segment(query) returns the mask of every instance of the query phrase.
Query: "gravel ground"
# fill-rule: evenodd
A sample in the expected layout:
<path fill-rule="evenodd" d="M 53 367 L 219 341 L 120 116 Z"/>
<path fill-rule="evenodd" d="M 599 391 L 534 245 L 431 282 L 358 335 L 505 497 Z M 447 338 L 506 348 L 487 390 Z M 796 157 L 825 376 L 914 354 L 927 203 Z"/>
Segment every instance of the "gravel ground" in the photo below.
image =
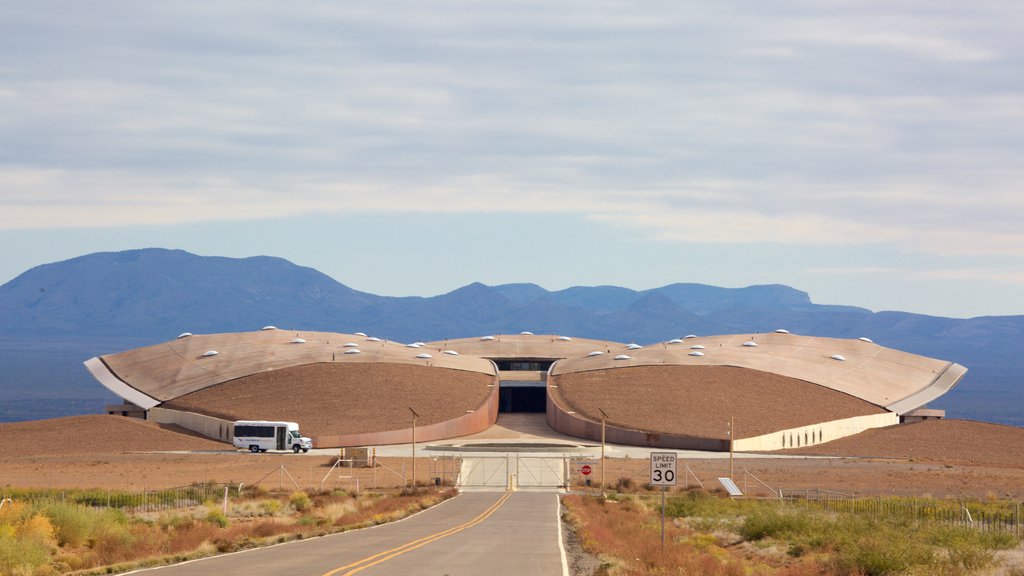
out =
<path fill-rule="evenodd" d="M 749 369 L 721 366 L 641 366 L 608 370 L 599 370 L 561 375 L 552 383 L 559 385 L 554 391 L 562 400 L 564 407 L 592 420 L 600 420 L 599 407 L 608 414 L 608 424 L 631 429 L 725 440 L 729 416 L 735 417 L 737 438 L 747 438 L 785 429 L 843 418 L 885 412 L 881 408 L 857 398 L 800 380 Z"/>
<path fill-rule="evenodd" d="M 441 368 L 398 364 L 318 363 L 256 374 L 218 385 L 175 399 L 164 406 L 232 420 L 281 420 L 298 422 L 305 436 L 314 436 L 395 430 L 410 427 L 410 406 L 420 414 L 417 425 L 425 425 L 450 420 L 480 407 L 491 391 L 492 377 L 479 373 Z"/>
<path fill-rule="evenodd" d="M 930 461 L 961 465 L 1024 468 L 1024 428 L 966 420 L 933 420 L 869 430 L 859 434 L 816 446 L 784 450 L 777 453 L 910 459 L 917 461 Z"/>

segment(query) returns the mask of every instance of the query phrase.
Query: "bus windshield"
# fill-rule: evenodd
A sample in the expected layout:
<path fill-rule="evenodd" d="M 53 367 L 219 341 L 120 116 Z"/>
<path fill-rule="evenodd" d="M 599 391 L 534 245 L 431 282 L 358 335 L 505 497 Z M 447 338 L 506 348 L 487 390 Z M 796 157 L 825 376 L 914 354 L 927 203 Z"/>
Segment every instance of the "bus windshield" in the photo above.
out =
<path fill-rule="evenodd" d="M 301 438 L 301 434 L 297 430 L 293 430 L 291 431 L 290 432 L 291 436 L 296 439 Z"/>

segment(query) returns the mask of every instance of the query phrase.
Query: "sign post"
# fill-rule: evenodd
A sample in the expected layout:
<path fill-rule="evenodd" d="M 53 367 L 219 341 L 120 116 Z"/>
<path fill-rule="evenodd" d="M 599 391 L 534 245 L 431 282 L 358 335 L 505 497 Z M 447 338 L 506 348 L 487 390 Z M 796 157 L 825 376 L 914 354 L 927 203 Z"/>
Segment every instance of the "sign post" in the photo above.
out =
<path fill-rule="evenodd" d="M 665 515 L 665 493 L 667 488 L 671 486 L 676 486 L 677 454 L 674 452 L 651 452 L 650 457 L 650 482 L 652 486 L 660 486 L 662 490 L 661 533 L 661 546 L 662 552 L 664 551 Z"/>

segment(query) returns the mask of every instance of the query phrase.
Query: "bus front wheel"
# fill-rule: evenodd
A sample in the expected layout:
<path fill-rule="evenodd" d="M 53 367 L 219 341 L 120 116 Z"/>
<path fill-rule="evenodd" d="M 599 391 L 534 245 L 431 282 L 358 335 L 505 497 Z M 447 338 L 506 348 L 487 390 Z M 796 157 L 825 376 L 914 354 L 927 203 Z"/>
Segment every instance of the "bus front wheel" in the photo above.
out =
<path fill-rule="evenodd" d="M 258 453 L 259 451 L 259 447 L 256 445 L 251 445 L 249 448 L 249 449 L 251 453 Z"/>

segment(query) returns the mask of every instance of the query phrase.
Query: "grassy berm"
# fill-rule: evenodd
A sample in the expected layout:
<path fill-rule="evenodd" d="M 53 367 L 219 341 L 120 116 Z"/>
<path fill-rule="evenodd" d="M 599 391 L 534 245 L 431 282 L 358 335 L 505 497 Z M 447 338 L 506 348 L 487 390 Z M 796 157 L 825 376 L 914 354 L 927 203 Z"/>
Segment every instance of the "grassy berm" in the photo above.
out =
<path fill-rule="evenodd" d="M 151 566 L 389 522 L 426 508 L 454 495 L 453 489 L 420 488 L 413 492 L 367 493 L 354 494 L 347 491 L 270 493 L 256 489 L 230 500 L 226 515 L 220 502 L 210 502 L 193 508 L 146 514 L 131 514 L 116 508 L 97 508 L 71 503 L 75 494 L 38 492 L 28 497 L 5 501 L 0 509 L 0 576 L 47 576 L 74 572 L 82 574 L 114 573 L 144 566 Z"/>
<path fill-rule="evenodd" d="M 1020 543 L 1012 533 L 996 531 L 987 532 L 967 527 L 884 514 L 869 514 L 827 510 L 818 504 L 751 500 L 734 500 L 711 493 L 692 491 L 667 498 L 664 549 L 661 540 L 661 497 L 653 494 L 616 495 L 611 497 L 572 495 L 565 496 L 566 517 L 586 551 L 602 559 L 599 575 L 624 576 L 659 574 L 714 576 L 778 575 L 783 576 L 849 576 L 997 574 L 1024 575 L 1024 568 L 998 565 L 1000 551 L 1017 549 Z"/>

